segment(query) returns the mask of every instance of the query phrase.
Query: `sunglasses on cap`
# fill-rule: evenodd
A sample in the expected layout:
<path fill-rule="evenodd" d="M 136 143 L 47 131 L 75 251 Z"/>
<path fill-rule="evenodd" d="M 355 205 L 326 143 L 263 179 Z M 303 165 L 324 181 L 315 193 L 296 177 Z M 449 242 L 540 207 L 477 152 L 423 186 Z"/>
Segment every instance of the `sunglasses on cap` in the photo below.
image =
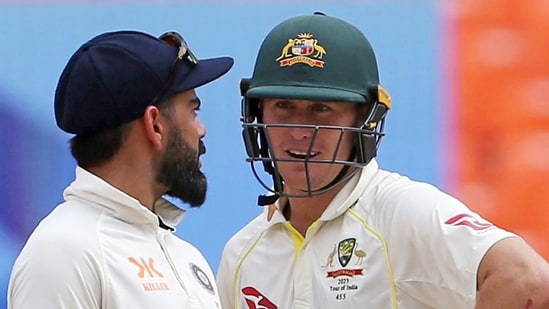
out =
<path fill-rule="evenodd" d="M 168 80 L 161 90 L 154 98 L 150 104 L 155 106 L 159 99 L 160 99 L 164 96 L 166 91 L 172 86 L 176 71 L 177 65 L 180 61 L 189 61 L 191 65 L 196 65 L 199 61 L 189 48 L 186 42 L 180 34 L 176 32 L 171 31 L 163 34 L 158 38 L 171 46 L 178 48 L 178 53 L 176 58 L 171 65 L 168 76 Z"/>
<path fill-rule="evenodd" d="M 187 43 L 179 33 L 171 31 L 173 32 L 167 32 L 161 35 L 159 39 L 173 46 L 178 48 L 179 50 L 177 57 L 172 65 L 172 67 L 179 61 L 185 59 L 189 60 L 192 64 L 197 64 L 199 60 L 192 52 L 189 48 Z"/>

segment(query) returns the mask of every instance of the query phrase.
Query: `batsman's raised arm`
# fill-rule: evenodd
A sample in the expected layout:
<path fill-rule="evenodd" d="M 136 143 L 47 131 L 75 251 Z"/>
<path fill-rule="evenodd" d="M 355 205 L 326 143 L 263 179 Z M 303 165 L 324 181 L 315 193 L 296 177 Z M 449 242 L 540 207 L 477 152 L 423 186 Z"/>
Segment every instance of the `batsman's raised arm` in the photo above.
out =
<path fill-rule="evenodd" d="M 549 309 L 549 264 L 526 243 L 517 238 L 506 238 L 497 243 L 487 252 L 480 265 L 478 273 L 478 295 L 476 309 L 494 308 L 525 309 Z"/>

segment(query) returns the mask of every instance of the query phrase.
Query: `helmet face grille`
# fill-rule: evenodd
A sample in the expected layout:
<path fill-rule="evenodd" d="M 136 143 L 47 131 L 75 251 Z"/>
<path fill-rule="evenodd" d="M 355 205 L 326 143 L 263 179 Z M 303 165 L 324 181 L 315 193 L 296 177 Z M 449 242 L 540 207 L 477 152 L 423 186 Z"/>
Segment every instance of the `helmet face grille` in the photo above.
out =
<path fill-rule="evenodd" d="M 254 175 L 260 184 L 267 190 L 280 196 L 301 197 L 308 197 L 321 194 L 330 190 L 349 179 L 357 171 L 356 167 L 361 167 L 367 164 L 375 155 L 377 147 L 384 133 L 378 130 L 384 121 L 380 121 L 373 130 L 365 125 L 359 127 L 348 127 L 313 125 L 279 124 L 243 123 L 243 134 L 248 156 L 246 161 L 250 163 Z M 297 154 L 282 154 L 274 152 L 269 132 L 289 128 L 295 128 L 303 130 L 311 130 L 309 145 L 306 152 Z M 296 164 L 302 164 L 306 180 L 302 194 L 289 194 L 283 189 L 284 180 L 280 172 L 280 166 L 289 163 Z M 318 167 L 319 165 L 330 166 L 337 165 L 341 166 L 341 172 L 328 185 L 321 188 L 313 188 L 310 171 L 312 167 Z M 339 136 L 333 153 L 318 159 L 313 151 L 319 133 L 323 131 L 337 131 Z M 342 157 L 343 150 L 341 147 L 344 136 L 349 136 L 354 142 L 354 148 L 349 155 Z M 272 179 L 258 174 L 257 164 L 262 164 L 264 170 Z M 269 185 L 272 180 L 273 184 Z"/>

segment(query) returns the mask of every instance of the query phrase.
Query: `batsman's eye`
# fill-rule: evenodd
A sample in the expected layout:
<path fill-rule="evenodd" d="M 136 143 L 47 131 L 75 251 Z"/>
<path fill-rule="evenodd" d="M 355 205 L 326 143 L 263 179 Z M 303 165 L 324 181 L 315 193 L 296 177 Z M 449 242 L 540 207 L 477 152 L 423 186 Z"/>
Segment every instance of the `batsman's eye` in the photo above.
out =
<path fill-rule="evenodd" d="M 292 106 L 290 102 L 286 101 L 278 101 L 275 106 L 277 107 L 275 108 L 282 109 L 288 109 L 292 108 Z"/>
<path fill-rule="evenodd" d="M 330 107 L 324 104 L 313 104 L 311 108 L 313 111 L 317 112 L 321 112 L 328 111 Z"/>

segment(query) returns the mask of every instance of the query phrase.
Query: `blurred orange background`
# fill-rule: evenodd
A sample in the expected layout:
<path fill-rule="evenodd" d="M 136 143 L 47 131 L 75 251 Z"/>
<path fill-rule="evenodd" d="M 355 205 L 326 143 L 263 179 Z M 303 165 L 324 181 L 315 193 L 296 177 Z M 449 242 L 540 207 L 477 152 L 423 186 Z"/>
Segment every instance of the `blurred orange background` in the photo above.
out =
<path fill-rule="evenodd" d="M 452 1 L 445 9 L 453 36 L 453 42 L 447 44 L 449 56 L 453 58 L 453 88 L 451 97 L 454 115 L 452 153 L 447 154 L 453 158 L 451 164 L 455 170 L 446 177 L 451 177 L 452 191 L 473 209 L 496 224 L 518 233 L 542 254 L 545 258 L 549 258 L 549 0 L 481 0 Z"/>

